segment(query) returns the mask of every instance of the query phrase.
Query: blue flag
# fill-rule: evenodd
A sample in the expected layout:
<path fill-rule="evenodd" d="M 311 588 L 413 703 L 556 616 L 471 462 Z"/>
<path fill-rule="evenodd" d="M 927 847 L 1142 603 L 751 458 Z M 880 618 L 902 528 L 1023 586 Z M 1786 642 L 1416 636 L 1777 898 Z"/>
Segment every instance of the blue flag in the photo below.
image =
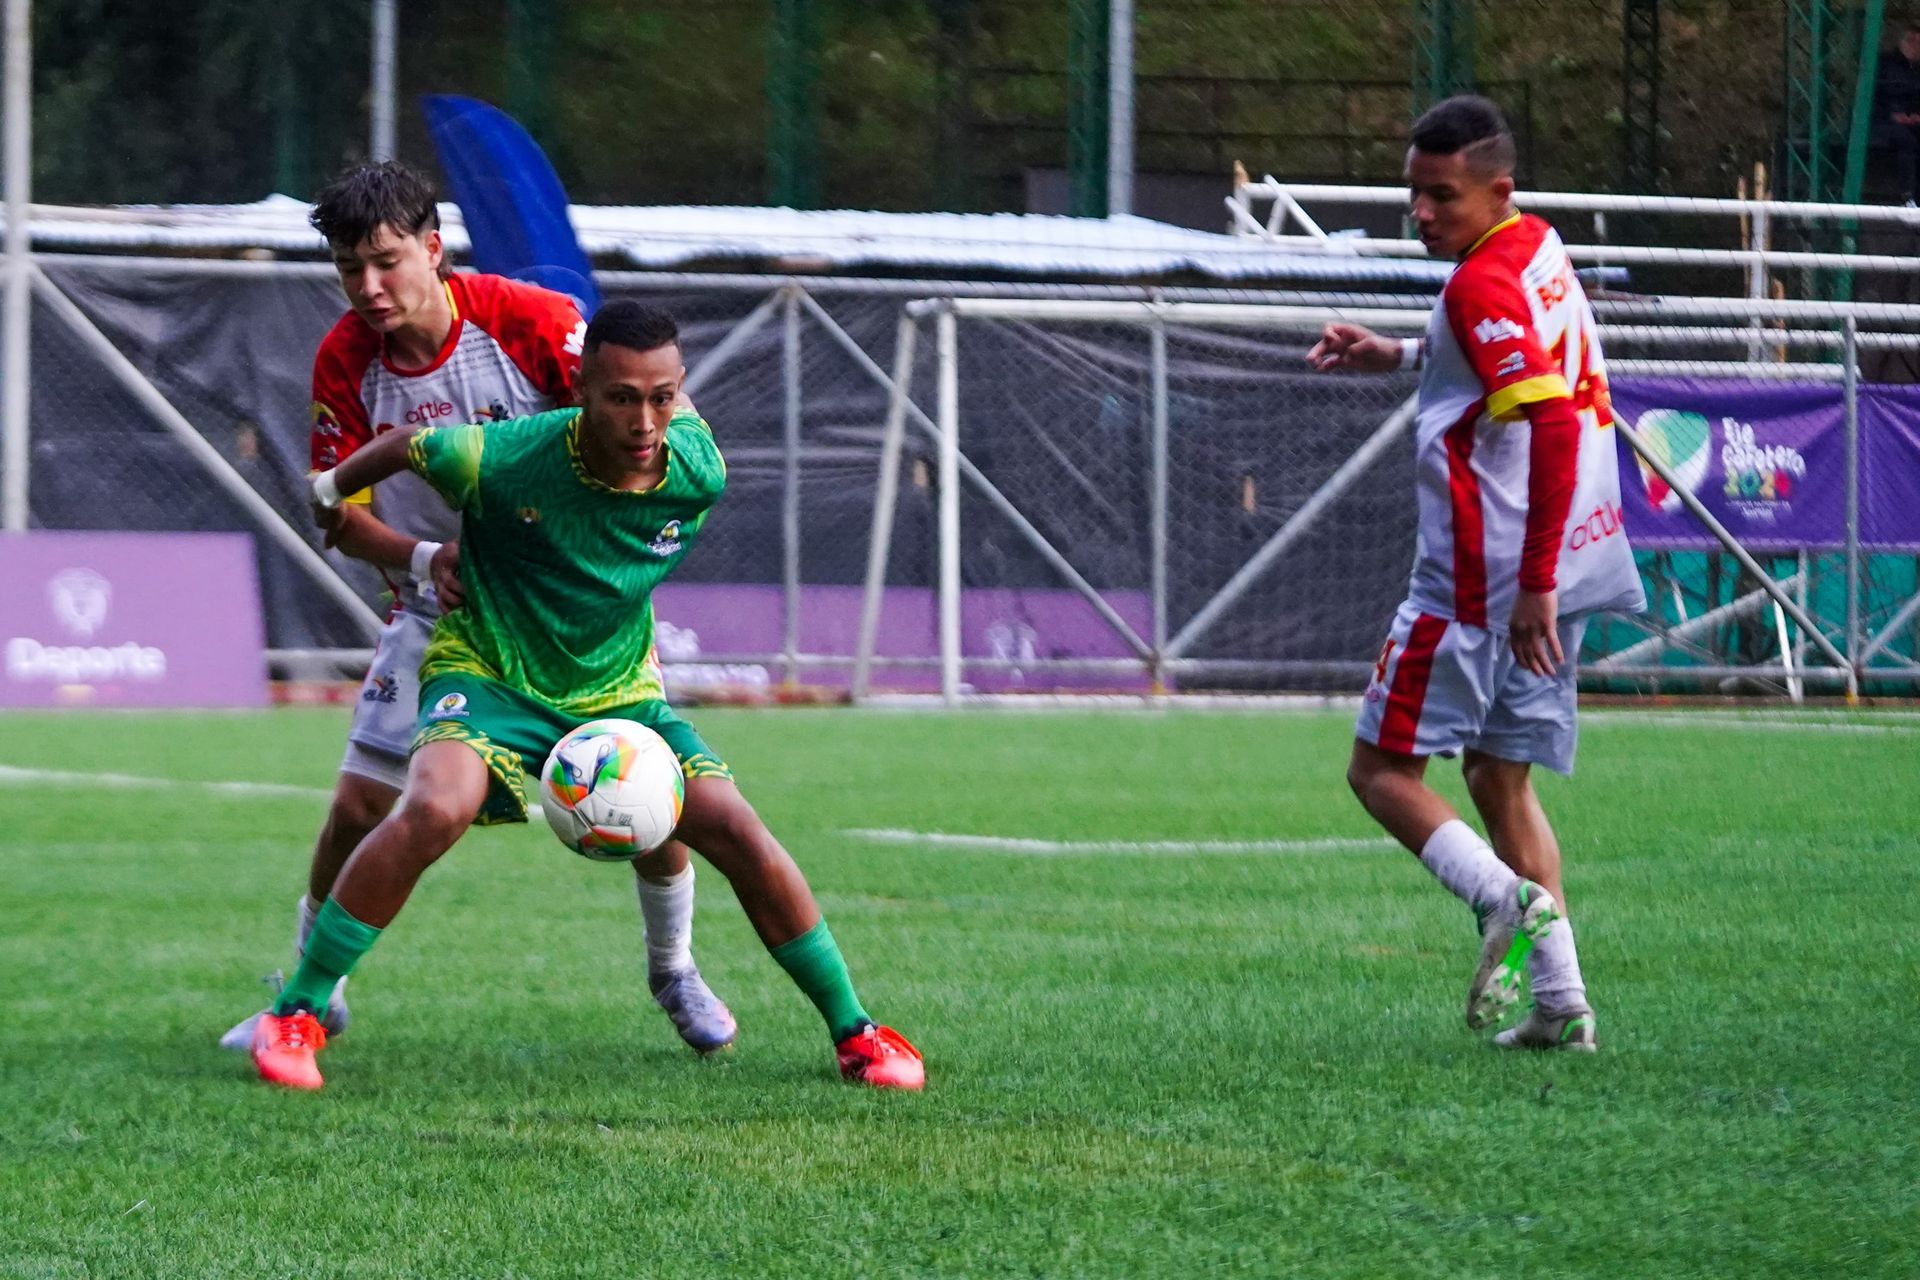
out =
<path fill-rule="evenodd" d="M 580 247 L 569 217 L 567 196 L 543 151 L 511 117 L 484 102 L 455 95 L 426 95 L 423 100 L 429 131 L 470 238 L 473 265 L 479 270 L 533 283 L 573 297 L 582 314 L 591 318 L 600 301 L 589 261 Z"/>

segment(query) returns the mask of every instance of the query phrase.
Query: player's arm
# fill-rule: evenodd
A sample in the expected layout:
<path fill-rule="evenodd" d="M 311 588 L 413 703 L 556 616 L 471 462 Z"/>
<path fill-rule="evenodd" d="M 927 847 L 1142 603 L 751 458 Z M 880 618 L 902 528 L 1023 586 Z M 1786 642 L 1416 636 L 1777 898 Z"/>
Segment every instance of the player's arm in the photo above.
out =
<path fill-rule="evenodd" d="M 322 343 L 314 359 L 311 389 L 310 466 L 314 474 L 334 469 L 370 445 L 375 438 L 368 412 L 359 392 L 361 372 L 374 355 L 372 340 L 343 321 Z M 442 576 L 452 576 L 457 565 L 457 549 L 400 534 L 372 514 L 370 489 L 341 489 L 342 501 L 332 508 L 314 507 L 316 520 L 325 533 L 324 544 L 385 570 L 410 572 L 417 580 L 426 581 L 431 574 L 437 587 Z"/>
<path fill-rule="evenodd" d="M 1516 601 L 1509 623 L 1509 640 L 1521 665 L 1538 674 L 1550 676 L 1565 659 L 1557 635 L 1557 569 L 1561 541 L 1575 486 L 1580 428 L 1564 373 L 1540 343 L 1519 280 L 1484 272 L 1451 281 L 1444 300 L 1450 329 L 1482 385 L 1488 415 L 1498 419 L 1526 418 L 1531 426 L 1528 500 Z"/>
<path fill-rule="evenodd" d="M 367 505 L 347 500 L 337 510 L 337 520 L 328 530 L 325 543 L 349 556 L 388 571 L 406 573 L 420 583 L 430 583 L 443 610 L 457 608 L 465 599 L 459 576 L 459 549 L 457 541 L 442 543 L 403 534 L 380 521 Z"/>
<path fill-rule="evenodd" d="M 1425 343 L 1420 339 L 1394 339 L 1377 334 L 1363 326 L 1342 322 L 1326 324 L 1319 341 L 1308 352 L 1306 361 L 1315 371 L 1324 372 L 1346 369 L 1361 372 L 1388 372 L 1419 367 Z"/>
<path fill-rule="evenodd" d="M 317 521 L 324 526 L 335 522 L 334 512 L 352 495 L 370 489 L 379 482 L 408 469 L 408 451 L 413 437 L 419 429 L 394 429 L 355 451 L 336 467 L 316 473 L 310 479 L 312 499 Z"/>

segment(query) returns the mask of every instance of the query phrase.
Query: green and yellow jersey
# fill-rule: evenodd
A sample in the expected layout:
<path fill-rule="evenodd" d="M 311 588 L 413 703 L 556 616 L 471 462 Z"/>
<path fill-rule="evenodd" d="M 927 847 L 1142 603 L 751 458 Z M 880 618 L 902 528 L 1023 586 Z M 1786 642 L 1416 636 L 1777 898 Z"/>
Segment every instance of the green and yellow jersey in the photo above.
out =
<path fill-rule="evenodd" d="M 457 672 L 484 676 L 582 719 L 664 695 L 655 652 L 651 592 L 687 554 L 725 484 L 726 466 L 707 423 L 689 409 L 677 410 L 666 431 L 667 472 L 659 484 L 645 491 L 616 490 L 589 475 L 580 454 L 580 409 L 567 409 L 488 425 L 457 425 L 421 430 L 409 441 L 408 464 L 462 514 L 460 571 L 467 601 L 440 619 L 422 664 L 420 682 Z"/>

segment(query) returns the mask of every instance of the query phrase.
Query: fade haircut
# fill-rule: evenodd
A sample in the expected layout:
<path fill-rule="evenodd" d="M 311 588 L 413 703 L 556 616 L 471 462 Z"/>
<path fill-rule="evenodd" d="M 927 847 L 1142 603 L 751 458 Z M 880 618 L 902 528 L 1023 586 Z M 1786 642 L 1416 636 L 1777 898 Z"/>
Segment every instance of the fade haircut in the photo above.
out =
<path fill-rule="evenodd" d="M 309 216 L 309 223 L 336 249 L 351 249 L 371 237 L 381 226 L 389 226 L 402 235 L 419 235 L 439 228 L 435 188 L 425 176 L 396 160 L 358 165 L 340 174 L 319 193 Z"/>
<path fill-rule="evenodd" d="M 1462 154 L 1467 166 L 1479 176 L 1491 178 L 1512 175 L 1517 158 L 1513 136 L 1499 107 L 1487 98 L 1474 95 L 1461 95 L 1442 100 L 1427 110 L 1414 124 L 1410 137 L 1411 146 L 1425 153 L 1438 156 Z"/>
<path fill-rule="evenodd" d="M 629 298 L 607 302 L 595 313 L 587 328 L 583 350 L 590 353 L 607 344 L 617 345 L 640 353 L 679 343 L 678 328 L 672 314 Z"/>

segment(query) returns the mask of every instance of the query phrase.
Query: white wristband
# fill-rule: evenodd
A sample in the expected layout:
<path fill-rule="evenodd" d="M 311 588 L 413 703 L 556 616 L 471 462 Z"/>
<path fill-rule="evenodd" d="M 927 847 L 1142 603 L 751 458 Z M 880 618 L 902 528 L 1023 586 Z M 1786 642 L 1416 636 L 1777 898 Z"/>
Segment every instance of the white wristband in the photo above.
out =
<path fill-rule="evenodd" d="M 333 469 L 315 474 L 311 479 L 310 489 L 314 503 L 326 509 L 333 509 L 339 507 L 343 500 L 336 483 Z"/>
<path fill-rule="evenodd" d="M 410 574 L 417 583 L 429 583 L 431 579 L 431 561 L 443 544 L 436 542 L 422 540 L 417 542 L 411 554 L 410 565 Z"/>
<path fill-rule="evenodd" d="M 1424 344 L 1422 339 L 1414 338 L 1405 338 L 1400 340 L 1400 354 L 1398 368 L 1402 370 L 1411 370 L 1420 368 Z"/>

